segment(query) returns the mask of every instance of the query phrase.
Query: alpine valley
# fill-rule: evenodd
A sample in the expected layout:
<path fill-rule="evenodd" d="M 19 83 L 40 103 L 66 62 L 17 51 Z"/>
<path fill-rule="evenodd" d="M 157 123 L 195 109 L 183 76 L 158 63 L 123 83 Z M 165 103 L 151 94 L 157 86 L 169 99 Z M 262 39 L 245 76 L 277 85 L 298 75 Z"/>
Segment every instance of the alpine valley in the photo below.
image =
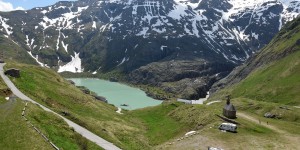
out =
<path fill-rule="evenodd" d="M 212 84 L 229 74 L 234 68 L 242 63 L 260 49 L 269 43 L 282 27 L 286 23 L 296 18 L 300 13 L 300 0 L 294 0 L 80 0 L 72 2 L 59 2 L 51 6 L 22 11 L 0 12 L 0 25 L 1 45 L 7 40 L 21 49 L 26 55 L 14 55 L 15 59 L 23 60 L 18 57 L 31 57 L 34 62 L 44 67 L 52 68 L 60 72 L 72 72 L 77 73 L 88 72 L 92 74 L 114 72 L 118 72 L 124 75 L 126 80 L 132 83 L 159 87 L 169 93 L 173 93 L 187 99 L 197 99 L 205 96 Z"/>

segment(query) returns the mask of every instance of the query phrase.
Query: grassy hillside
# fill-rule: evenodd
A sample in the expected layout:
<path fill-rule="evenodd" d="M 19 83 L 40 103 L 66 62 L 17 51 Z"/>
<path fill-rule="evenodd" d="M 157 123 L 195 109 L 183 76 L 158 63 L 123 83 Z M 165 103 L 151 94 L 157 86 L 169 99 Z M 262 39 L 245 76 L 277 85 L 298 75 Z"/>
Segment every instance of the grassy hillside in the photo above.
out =
<path fill-rule="evenodd" d="M 17 68 L 21 70 L 21 78 L 13 79 L 12 80 L 20 90 L 33 99 L 70 119 L 124 149 L 149 149 L 166 141 L 195 127 L 194 123 L 188 124 L 183 119 L 185 115 L 179 115 L 175 112 L 184 105 L 180 104 L 167 103 L 156 107 L 152 107 L 133 111 L 124 111 L 125 114 L 121 115 L 115 112 L 117 107 L 96 100 L 90 95 L 86 95 L 76 87 L 57 74 L 53 70 L 36 66 L 9 62 L 4 68 Z M 201 117 L 194 116 L 198 118 L 203 118 Z M 205 122 L 206 124 L 210 122 Z"/>
<path fill-rule="evenodd" d="M 11 100 L 5 102 L 1 101 L 0 108 L 0 123 L 1 127 L 0 132 L 0 147 L 13 150 L 16 149 L 53 149 L 49 143 L 45 141 L 43 137 L 34 130 L 29 123 L 24 120 L 21 116 L 22 110 L 25 106 L 25 102 L 18 100 Z M 52 114 L 46 112 L 37 106 L 33 104 L 29 103 L 27 108 L 26 115 L 27 119 L 35 126 L 53 142 L 57 146 L 62 149 L 100 149 L 97 145 L 89 141 L 81 136 L 75 132 L 60 118 Z"/>
<path fill-rule="evenodd" d="M 52 70 L 35 66 L 20 64 L 10 62 L 5 68 L 13 67 L 22 69 L 21 78 L 17 79 L 12 79 L 21 90 L 34 99 L 61 114 L 91 130 L 95 133 L 115 143 L 123 149 L 184 149 L 207 148 L 207 146 L 218 146 L 229 149 L 240 148 L 246 148 L 251 149 L 250 145 L 256 148 L 270 149 L 279 148 L 294 148 L 296 142 L 289 143 L 286 137 L 273 130 L 260 125 L 242 118 L 236 120 L 242 124 L 239 128 L 237 134 L 223 133 L 217 129 L 218 125 L 222 122 L 215 114 L 221 114 L 223 103 L 219 103 L 208 106 L 204 105 L 187 105 L 180 103 L 166 101 L 162 105 L 131 111 L 123 111 L 123 115 L 117 114 L 114 107 L 108 104 L 97 101 L 90 96 L 84 94 L 73 85 L 70 84 Z M 291 134 L 296 136 L 300 135 L 299 120 L 300 109 L 285 110 L 279 109 L 280 104 L 265 102 L 260 102 L 247 99 L 238 98 L 233 100 L 239 111 L 246 113 L 264 122 L 268 121 L 274 126 L 282 130 L 287 134 Z M 43 114 L 46 112 L 35 112 L 41 109 L 35 106 L 30 104 L 29 119 L 43 129 L 44 133 L 53 138 L 53 141 L 59 144 L 76 149 L 82 145 L 87 145 L 88 149 L 93 149 L 93 144 L 88 142 L 77 135 L 71 135 L 69 127 L 62 125 L 54 126 L 62 121 L 58 119 L 53 119 L 53 116 Z M 260 115 L 268 111 L 274 113 L 281 114 L 282 119 L 268 120 L 264 118 Z M 177 139 L 183 137 L 185 133 L 192 130 L 197 130 L 200 134 L 187 140 L 177 141 Z M 59 129 L 65 129 L 58 133 Z M 241 142 L 232 142 L 239 140 Z M 298 140 L 296 137 L 292 139 Z M 289 138 L 294 136 L 287 136 Z M 175 143 L 170 145 L 169 143 Z"/>
<path fill-rule="evenodd" d="M 175 110 L 170 112 L 170 116 L 177 118 L 176 120 L 182 120 L 179 122 L 190 126 L 189 130 L 184 131 L 196 130 L 199 133 L 190 137 L 184 137 L 185 133 L 181 133 L 169 140 L 153 148 L 156 149 L 177 150 L 188 149 L 205 149 L 209 146 L 217 147 L 225 149 L 231 149 L 235 150 L 244 149 L 254 150 L 259 149 L 269 150 L 278 149 L 298 149 L 298 142 L 300 139 L 300 109 L 292 107 L 287 107 L 290 109 L 281 109 L 282 104 L 264 102 L 241 98 L 231 99 L 238 111 L 237 119 L 235 121 L 239 122 L 237 133 L 221 132 L 218 127 L 223 121 L 214 114 L 221 114 L 222 108 L 225 102 L 221 103 L 216 103 L 208 106 L 206 105 L 180 105 Z M 274 119 L 264 118 L 263 115 L 266 112 L 271 112 L 277 115 L 280 115 L 280 118 Z M 251 121 L 241 116 L 240 113 L 245 114 L 255 119 Z"/>
<path fill-rule="evenodd" d="M 300 87 L 300 51 L 298 51 L 276 62 L 270 64 L 258 69 L 253 72 L 244 80 L 240 83 L 235 86 L 231 92 L 233 97 L 245 97 L 250 98 L 256 100 L 260 100 L 290 105 L 300 105 L 300 93 L 299 95 Z"/>
<path fill-rule="evenodd" d="M 42 136 L 35 131 L 28 122 L 24 120 L 21 115 L 22 111 L 25 106 L 25 102 L 18 99 L 5 100 L 5 96 L 9 96 L 2 93 L 0 96 L 0 127 L 1 125 L 0 134 L 0 148 L 10 150 L 19 149 L 53 149 L 51 145 L 42 138 Z M 100 149 L 97 145 L 93 143 L 82 137 L 71 129 L 62 119 L 50 113 L 44 111 L 40 108 L 32 103 L 28 103 L 25 117 L 34 125 L 54 143 L 61 149 Z M 1 78 L 0 80 L 0 91 L 8 89 L 5 84 Z"/>
<path fill-rule="evenodd" d="M 68 82 L 52 70 L 36 66 L 14 63 L 11 62 L 4 67 L 8 68 L 12 67 L 21 69 L 21 78 L 12 80 L 21 90 L 33 99 L 85 127 L 97 134 L 115 143 L 123 149 L 149 149 L 154 146 L 162 143 L 174 137 L 184 133 L 190 130 L 198 128 L 198 121 L 202 121 L 202 125 L 206 125 L 212 122 L 210 119 L 205 119 L 208 115 L 192 115 L 205 111 L 210 112 L 215 110 L 199 109 L 202 107 L 188 108 L 180 103 L 167 103 L 158 106 L 127 112 L 123 115 L 118 114 L 115 112 L 116 108 L 108 104 L 96 100 L 89 95 L 85 94 L 73 85 Z M 194 116 L 187 120 L 186 115 Z M 208 113 L 212 115 L 213 113 Z"/>
<path fill-rule="evenodd" d="M 145 136 L 149 139 L 149 143 L 151 146 L 155 146 L 167 141 L 179 135 L 181 135 L 191 130 L 197 130 L 201 128 L 210 124 L 216 120 L 212 116 L 218 111 L 214 109 L 208 109 L 207 107 L 198 105 L 199 106 L 187 105 L 180 103 L 171 102 L 167 102 L 155 107 L 151 107 L 132 111 L 127 114 L 128 117 L 137 119 L 142 121 L 142 123 L 146 128 Z"/>
<path fill-rule="evenodd" d="M 87 149 L 96 150 L 101 149 L 99 146 L 83 137 L 79 134 L 76 132 L 65 123 L 64 120 L 58 117 L 51 113 L 45 111 L 39 107 L 35 106 L 35 105 L 30 103 L 27 108 L 26 115 L 27 119 L 34 125 L 43 133 L 48 137 L 50 138 L 52 142 L 62 149 Z"/>
<path fill-rule="evenodd" d="M 0 147 L 4 149 L 12 149 L 10 150 L 17 149 L 52 149 L 52 147 L 47 143 L 45 141 L 38 133 L 25 122 L 21 116 L 22 110 L 23 109 L 25 104 L 20 101 L 21 100 L 16 101 L 16 100 L 9 102 L 5 100 L 5 102 L 3 97 L 1 97 L 0 112 L 0 126 L 1 124 L 0 133 Z"/>
<path fill-rule="evenodd" d="M 130 147 L 132 143 L 138 143 L 136 147 L 148 147 L 144 140 L 138 140 L 143 139 L 139 133 L 141 129 L 136 124 L 132 123 L 128 120 L 115 112 L 116 108 L 114 106 L 98 101 L 91 96 L 85 94 L 56 73 L 53 70 L 30 65 L 15 63 L 10 62 L 4 67 L 9 68 L 19 68 L 21 71 L 21 78 L 13 79 L 12 80 L 20 90 L 33 99 L 71 120 L 116 144 L 122 148 L 126 148 Z M 122 141 L 130 141 L 129 143 L 125 143 Z"/>
<path fill-rule="evenodd" d="M 116 108 L 108 104 L 96 100 L 91 96 L 85 94 L 73 85 L 61 77 L 51 69 L 43 68 L 35 66 L 10 62 L 4 67 L 9 68 L 17 68 L 21 69 L 21 78 L 16 79 L 12 78 L 12 81 L 27 95 L 33 99 L 59 113 L 99 135 L 113 142 L 124 149 L 149 149 L 173 138 L 191 130 L 200 129 L 205 126 L 212 123 L 215 119 L 211 119 L 216 110 L 207 108 L 202 106 L 188 106 L 181 103 L 166 102 L 162 105 L 131 111 L 124 111 L 125 114 L 121 115 L 115 112 Z M 50 126 L 46 128 L 52 128 Z"/>

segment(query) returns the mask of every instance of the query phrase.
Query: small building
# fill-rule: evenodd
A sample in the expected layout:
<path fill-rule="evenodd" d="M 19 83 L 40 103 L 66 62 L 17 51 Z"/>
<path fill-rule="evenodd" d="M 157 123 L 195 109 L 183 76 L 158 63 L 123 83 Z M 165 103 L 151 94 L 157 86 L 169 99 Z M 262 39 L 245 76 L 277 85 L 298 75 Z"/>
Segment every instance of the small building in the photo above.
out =
<path fill-rule="evenodd" d="M 237 118 L 236 117 L 236 110 L 233 104 L 230 103 L 230 96 L 227 96 L 227 100 L 225 105 L 223 109 L 223 115 L 228 118 L 233 119 Z"/>

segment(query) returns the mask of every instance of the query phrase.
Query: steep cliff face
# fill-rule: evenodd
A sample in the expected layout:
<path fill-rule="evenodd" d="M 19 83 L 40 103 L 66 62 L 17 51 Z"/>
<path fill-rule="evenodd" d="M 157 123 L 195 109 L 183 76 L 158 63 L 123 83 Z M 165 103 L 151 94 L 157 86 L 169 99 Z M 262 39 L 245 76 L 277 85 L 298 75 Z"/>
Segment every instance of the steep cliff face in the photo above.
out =
<path fill-rule="evenodd" d="M 160 84 L 171 81 L 167 77 L 170 73 L 175 74 L 172 83 L 185 79 L 191 81 L 207 76 L 209 81 L 200 83 L 209 85 L 214 80 L 216 75 L 222 75 L 230 71 L 235 66 L 241 63 L 251 56 L 253 52 L 266 45 L 279 30 L 282 25 L 298 16 L 300 11 L 300 2 L 295 0 L 284 0 L 270 1 L 260 0 L 256 1 L 248 0 L 243 1 L 235 0 L 129 0 L 80 0 L 73 2 L 59 2 L 51 6 L 24 11 L 17 11 L 5 13 L 0 13 L 0 22 L 1 34 L 16 43 L 21 47 L 42 66 L 54 68 L 61 72 L 67 71 L 76 72 L 106 72 L 114 70 L 119 70 L 129 75 L 129 80 L 139 83 L 145 83 L 139 79 L 147 80 L 146 83 L 155 84 L 151 82 L 157 78 L 144 78 L 143 74 L 152 73 L 162 75 Z M 178 71 L 168 73 L 162 70 L 171 70 L 165 67 L 173 61 L 178 61 L 178 70 L 183 69 L 179 74 Z M 160 70 L 148 70 L 156 62 L 162 62 Z M 187 64 L 200 66 L 195 68 L 186 69 Z M 198 70 L 203 66 L 209 70 Z"/>
<path fill-rule="evenodd" d="M 217 94 L 226 91 L 233 95 L 233 97 L 241 96 L 259 100 L 263 100 L 288 104 L 300 104 L 298 93 L 300 86 L 300 58 L 300 18 L 299 18 L 284 26 L 284 27 L 266 47 L 249 59 L 242 65 L 236 68 L 225 78 L 219 81 L 212 86 L 211 92 Z"/>

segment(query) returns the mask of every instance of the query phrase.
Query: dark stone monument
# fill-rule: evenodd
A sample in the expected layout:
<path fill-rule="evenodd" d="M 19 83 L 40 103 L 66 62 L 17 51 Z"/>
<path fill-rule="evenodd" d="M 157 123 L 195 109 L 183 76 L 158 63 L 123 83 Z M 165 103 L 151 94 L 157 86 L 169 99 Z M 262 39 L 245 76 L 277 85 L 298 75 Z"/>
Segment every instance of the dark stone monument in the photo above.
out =
<path fill-rule="evenodd" d="M 12 77 L 19 78 L 20 76 L 20 70 L 14 68 L 10 68 L 12 69 L 7 69 L 9 70 L 5 71 L 5 75 L 8 75 Z"/>

